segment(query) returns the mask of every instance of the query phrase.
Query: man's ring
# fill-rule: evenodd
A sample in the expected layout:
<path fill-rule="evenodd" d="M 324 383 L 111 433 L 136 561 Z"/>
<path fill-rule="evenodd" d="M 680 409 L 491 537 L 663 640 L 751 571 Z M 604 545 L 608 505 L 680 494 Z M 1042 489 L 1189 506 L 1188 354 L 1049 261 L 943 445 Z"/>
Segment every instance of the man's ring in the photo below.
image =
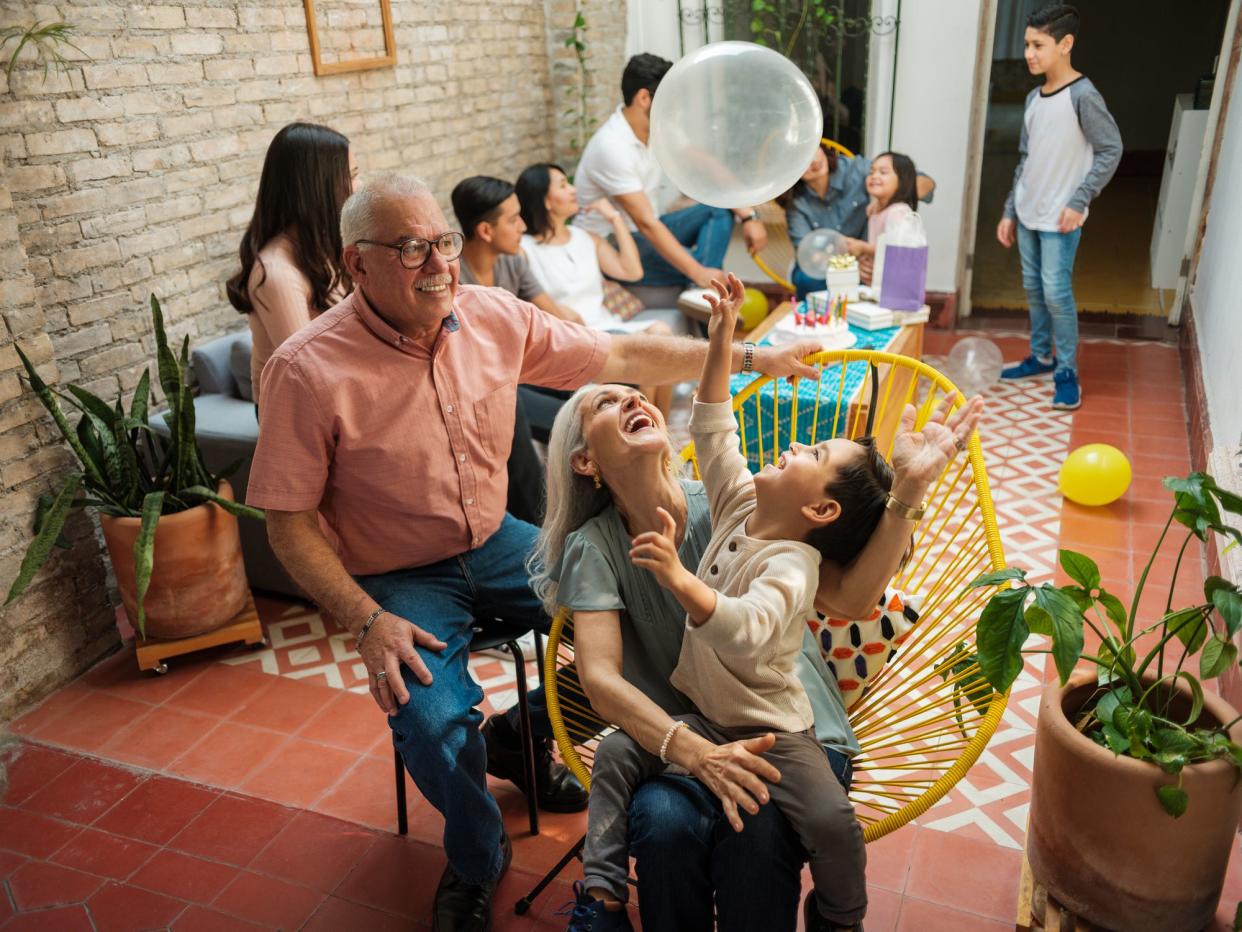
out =
<path fill-rule="evenodd" d="M 386 672 L 382 671 L 374 674 L 378 686 L 379 681 L 386 679 L 388 675 Z"/>
<path fill-rule="evenodd" d="M 954 444 L 958 452 L 964 452 L 967 447 L 966 443 L 960 436 L 954 435 Z"/>

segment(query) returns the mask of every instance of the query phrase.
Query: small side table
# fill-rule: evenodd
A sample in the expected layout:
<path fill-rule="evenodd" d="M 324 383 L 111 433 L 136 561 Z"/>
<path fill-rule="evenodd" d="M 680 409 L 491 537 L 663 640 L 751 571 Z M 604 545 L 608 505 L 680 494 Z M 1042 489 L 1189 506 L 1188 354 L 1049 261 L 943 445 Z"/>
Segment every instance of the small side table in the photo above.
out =
<path fill-rule="evenodd" d="M 252 594 L 248 590 L 246 602 L 241 611 L 228 623 L 216 630 L 192 637 L 174 639 L 136 638 L 136 653 L 139 669 L 143 671 L 154 671 L 157 675 L 169 672 L 165 659 L 225 644 L 240 641 L 253 646 L 263 646 L 267 644 Z"/>

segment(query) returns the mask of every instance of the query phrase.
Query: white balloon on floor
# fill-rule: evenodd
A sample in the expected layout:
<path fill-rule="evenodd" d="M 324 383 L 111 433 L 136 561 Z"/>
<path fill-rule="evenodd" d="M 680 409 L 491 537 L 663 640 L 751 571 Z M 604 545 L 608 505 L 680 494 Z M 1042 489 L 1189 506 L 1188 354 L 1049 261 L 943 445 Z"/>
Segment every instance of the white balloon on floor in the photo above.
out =
<path fill-rule="evenodd" d="M 789 59 L 770 49 L 748 42 L 731 41 L 708 44 L 683 57 L 664 75 L 652 102 L 650 144 L 665 174 L 682 193 L 700 202 L 723 208 L 749 207 L 768 201 L 791 187 L 806 170 L 821 139 L 823 120 L 819 101 L 809 81 Z"/>

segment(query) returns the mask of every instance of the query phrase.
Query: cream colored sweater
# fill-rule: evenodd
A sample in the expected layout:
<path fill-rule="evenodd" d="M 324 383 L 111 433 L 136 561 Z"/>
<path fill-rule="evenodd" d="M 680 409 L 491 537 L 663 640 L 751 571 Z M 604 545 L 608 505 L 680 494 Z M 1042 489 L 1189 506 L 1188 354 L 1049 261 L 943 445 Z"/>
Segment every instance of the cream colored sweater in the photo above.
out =
<path fill-rule="evenodd" d="M 814 600 L 821 557 L 816 549 L 800 541 L 755 539 L 746 535 L 746 523 L 755 506 L 754 481 L 739 450 L 737 430 L 730 402 L 707 404 L 696 402 L 690 424 L 701 475 L 709 499 L 713 532 L 696 575 L 719 593 L 715 611 L 702 625 L 686 624 L 679 661 L 670 681 L 712 721 L 725 727 L 764 726 L 787 732 L 803 731 L 813 725 L 812 708 L 794 669 L 808 618 L 814 617 Z"/>

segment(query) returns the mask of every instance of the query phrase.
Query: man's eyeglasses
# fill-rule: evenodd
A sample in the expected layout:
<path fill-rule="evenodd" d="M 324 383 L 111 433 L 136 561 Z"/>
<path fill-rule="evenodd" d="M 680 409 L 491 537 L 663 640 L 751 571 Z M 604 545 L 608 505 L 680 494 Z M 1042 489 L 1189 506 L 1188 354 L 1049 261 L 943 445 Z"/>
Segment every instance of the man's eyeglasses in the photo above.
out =
<path fill-rule="evenodd" d="M 414 270 L 422 267 L 429 260 L 433 246 L 439 256 L 447 262 L 457 259 L 463 250 L 464 238 L 461 233 L 451 231 L 442 234 L 431 241 L 418 238 L 408 238 L 395 245 L 368 240 L 356 240 L 357 245 L 375 245 L 399 251 L 401 264 L 407 269 Z"/>

